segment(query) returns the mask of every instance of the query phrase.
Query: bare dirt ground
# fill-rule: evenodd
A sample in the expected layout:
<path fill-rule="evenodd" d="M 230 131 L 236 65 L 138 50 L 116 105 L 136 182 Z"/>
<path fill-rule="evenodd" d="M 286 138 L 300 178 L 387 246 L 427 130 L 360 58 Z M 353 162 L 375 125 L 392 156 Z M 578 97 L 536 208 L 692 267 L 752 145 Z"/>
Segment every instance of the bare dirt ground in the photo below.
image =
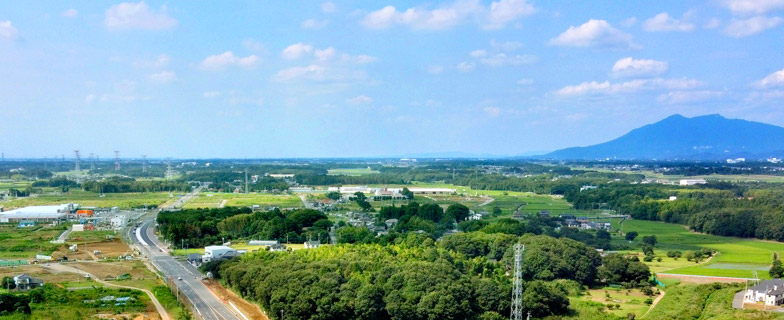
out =
<path fill-rule="evenodd" d="M 53 258 L 57 259 L 64 256 L 71 260 L 92 260 L 115 259 L 120 256 L 124 256 L 131 253 L 131 249 L 124 243 L 118 239 L 90 243 L 87 245 L 81 245 L 77 246 L 77 251 L 71 252 L 67 246 L 63 246 L 57 251 L 53 253 Z M 101 251 L 97 254 L 93 254 L 94 250 Z"/>
<path fill-rule="evenodd" d="M 214 280 L 205 280 L 204 283 L 220 298 L 225 301 L 231 301 L 248 319 L 257 320 L 270 320 L 262 311 L 258 305 L 248 302 L 240 297 L 232 291 L 227 289 Z"/>
<path fill-rule="evenodd" d="M 128 273 L 133 279 L 156 279 L 156 277 L 148 272 L 143 263 L 138 261 L 118 261 L 109 263 L 103 262 L 85 262 L 69 263 L 69 265 L 92 274 L 102 279 L 108 279 L 117 277 Z"/>

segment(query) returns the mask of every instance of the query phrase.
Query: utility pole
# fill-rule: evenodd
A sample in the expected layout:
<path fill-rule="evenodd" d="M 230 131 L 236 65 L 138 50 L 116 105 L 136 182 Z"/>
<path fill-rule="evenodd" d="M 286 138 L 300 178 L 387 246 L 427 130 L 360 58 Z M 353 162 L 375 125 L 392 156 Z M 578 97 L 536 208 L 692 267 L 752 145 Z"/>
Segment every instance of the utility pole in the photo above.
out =
<path fill-rule="evenodd" d="M 95 168 L 94 163 L 95 162 L 94 159 L 94 154 L 92 153 L 90 153 L 90 169 L 92 172 Z"/>
<path fill-rule="evenodd" d="M 244 190 L 247 195 L 249 193 L 248 186 L 248 178 L 247 167 L 245 170 L 245 190 Z"/>
<path fill-rule="evenodd" d="M 80 159 L 79 150 L 74 150 L 75 156 L 75 171 L 76 171 L 78 175 L 78 173 L 80 170 Z"/>
<path fill-rule="evenodd" d="M 119 171 L 120 167 L 119 156 L 119 151 L 114 151 L 115 155 L 115 171 Z"/>
<path fill-rule="evenodd" d="M 143 160 L 142 163 L 142 172 L 145 173 L 146 173 L 146 161 L 147 155 L 142 155 Z"/>
<path fill-rule="evenodd" d="M 522 265 L 522 257 L 524 249 L 524 245 L 517 243 L 514 248 L 515 250 L 515 260 L 513 282 L 513 289 L 511 305 L 511 309 L 510 320 L 522 320 L 522 303 L 521 299 L 522 293 L 522 278 L 521 280 L 522 272 L 521 273 Z"/>

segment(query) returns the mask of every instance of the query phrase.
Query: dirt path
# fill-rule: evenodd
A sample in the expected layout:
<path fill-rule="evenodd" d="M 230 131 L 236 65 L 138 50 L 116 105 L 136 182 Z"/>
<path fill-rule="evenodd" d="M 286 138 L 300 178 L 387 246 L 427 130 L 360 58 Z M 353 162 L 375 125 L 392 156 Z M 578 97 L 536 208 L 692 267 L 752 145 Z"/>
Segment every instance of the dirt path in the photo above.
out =
<path fill-rule="evenodd" d="M 219 208 L 224 208 L 227 203 L 227 200 L 225 199 L 223 200 L 222 200 L 218 207 Z"/>
<path fill-rule="evenodd" d="M 162 320 L 171 320 L 171 319 L 167 311 L 157 299 L 152 292 L 146 289 L 139 288 L 128 286 L 119 285 L 107 282 L 87 272 L 70 266 L 66 266 L 58 263 L 51 263 L 43 266 L 43 268 L 58 272 L 74 273 L 82 275 L 90 276 L 91 279 L 97 282 L 110 287 L 124 288 L 143 291 L 148 295 L 155 306 Z"/>
<path fill-rule="evenodd" d="M 664 296 L 665 296 L 666 292 L 662 290 L 660 290 L 661 294 L 655 299 L 646 312 L 641 318 L 645 318 L 654 308 Z"/>
<path fill-rule="evenodd" d="M 477 206 L 482 207 L 487 205 L 495 201 L 495 199 L 491 197 L 487 196 L 483 196 L 483 198 L 487 198 L 485 199 L 487 200 Z"/>

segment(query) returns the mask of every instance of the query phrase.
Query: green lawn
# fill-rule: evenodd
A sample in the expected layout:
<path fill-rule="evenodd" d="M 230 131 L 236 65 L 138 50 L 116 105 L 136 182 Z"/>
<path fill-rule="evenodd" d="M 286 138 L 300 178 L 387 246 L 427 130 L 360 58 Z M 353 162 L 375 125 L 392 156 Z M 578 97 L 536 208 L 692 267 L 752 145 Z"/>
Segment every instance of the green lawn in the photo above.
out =
<path fill-rule="evenodd" d="M 49 241 L 54 239 L 65 230 L 67 226 L 59 226 L 55 227 L 36 225 L 38 226 L 23 228 L 18 228 L 16 224 L 0 224 L 0 259 L 6 259 L 10 260 L 19 259 L 33 259 L 37 253 L 50 254 L 62 245 L 51 244 Z"/>
<path fill-rule="evenodd" d="M 150 205 L 160 205 L 173 199 L 170 193 L 164 192 L 140 193 L 107 193 L 101 196 L 97 193 L 78 190 L 72 190 L 68 193 L 62 194 L 44 194 L 31 197 L 19 198 L 7 201 L 0 202 L 0 206 L 4 206 L 6 210 L 14 208 L 38 205 L 57 205 L 67 203 L 75 203 L 89 207 L 101 207 L 105 208 L 118 207 L 122 209 L 137 208 L 144 207 L 145 204 Z"/>
<path fill-rule="evenodd" d="M 257 205 L 262 207 L 269 206 L 276 206 L 282 208 L 298 208 L 302 207 L 302 203 L 299 197 L 295 195 L 290 195 L 284 194 L 280 195 L 263 193 L 251 193 L 247 194 L 233 193 L 224 193 L 209 192 L 200 194 L 185 205 L 185 208 L 218 208 L 223 201 L 226 200 L 225 206 L 247 207 Z"/>

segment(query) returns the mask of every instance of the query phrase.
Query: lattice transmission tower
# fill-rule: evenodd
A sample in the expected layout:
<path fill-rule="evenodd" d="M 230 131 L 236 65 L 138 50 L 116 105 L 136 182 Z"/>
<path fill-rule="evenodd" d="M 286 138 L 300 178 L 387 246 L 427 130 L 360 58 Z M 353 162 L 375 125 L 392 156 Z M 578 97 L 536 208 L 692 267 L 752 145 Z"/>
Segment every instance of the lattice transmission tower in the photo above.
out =
<path fill-rule="evenodd" d="M 515 252 L 515 261 L 513 279 L 513 288 L 511 304 L 511 311 L 510 320 L 523 320 L 522 301 L 521 299 L 522 295 L 522 258 L 524 249 L 524 245 L 517 243 L 514 248 Z"/>

